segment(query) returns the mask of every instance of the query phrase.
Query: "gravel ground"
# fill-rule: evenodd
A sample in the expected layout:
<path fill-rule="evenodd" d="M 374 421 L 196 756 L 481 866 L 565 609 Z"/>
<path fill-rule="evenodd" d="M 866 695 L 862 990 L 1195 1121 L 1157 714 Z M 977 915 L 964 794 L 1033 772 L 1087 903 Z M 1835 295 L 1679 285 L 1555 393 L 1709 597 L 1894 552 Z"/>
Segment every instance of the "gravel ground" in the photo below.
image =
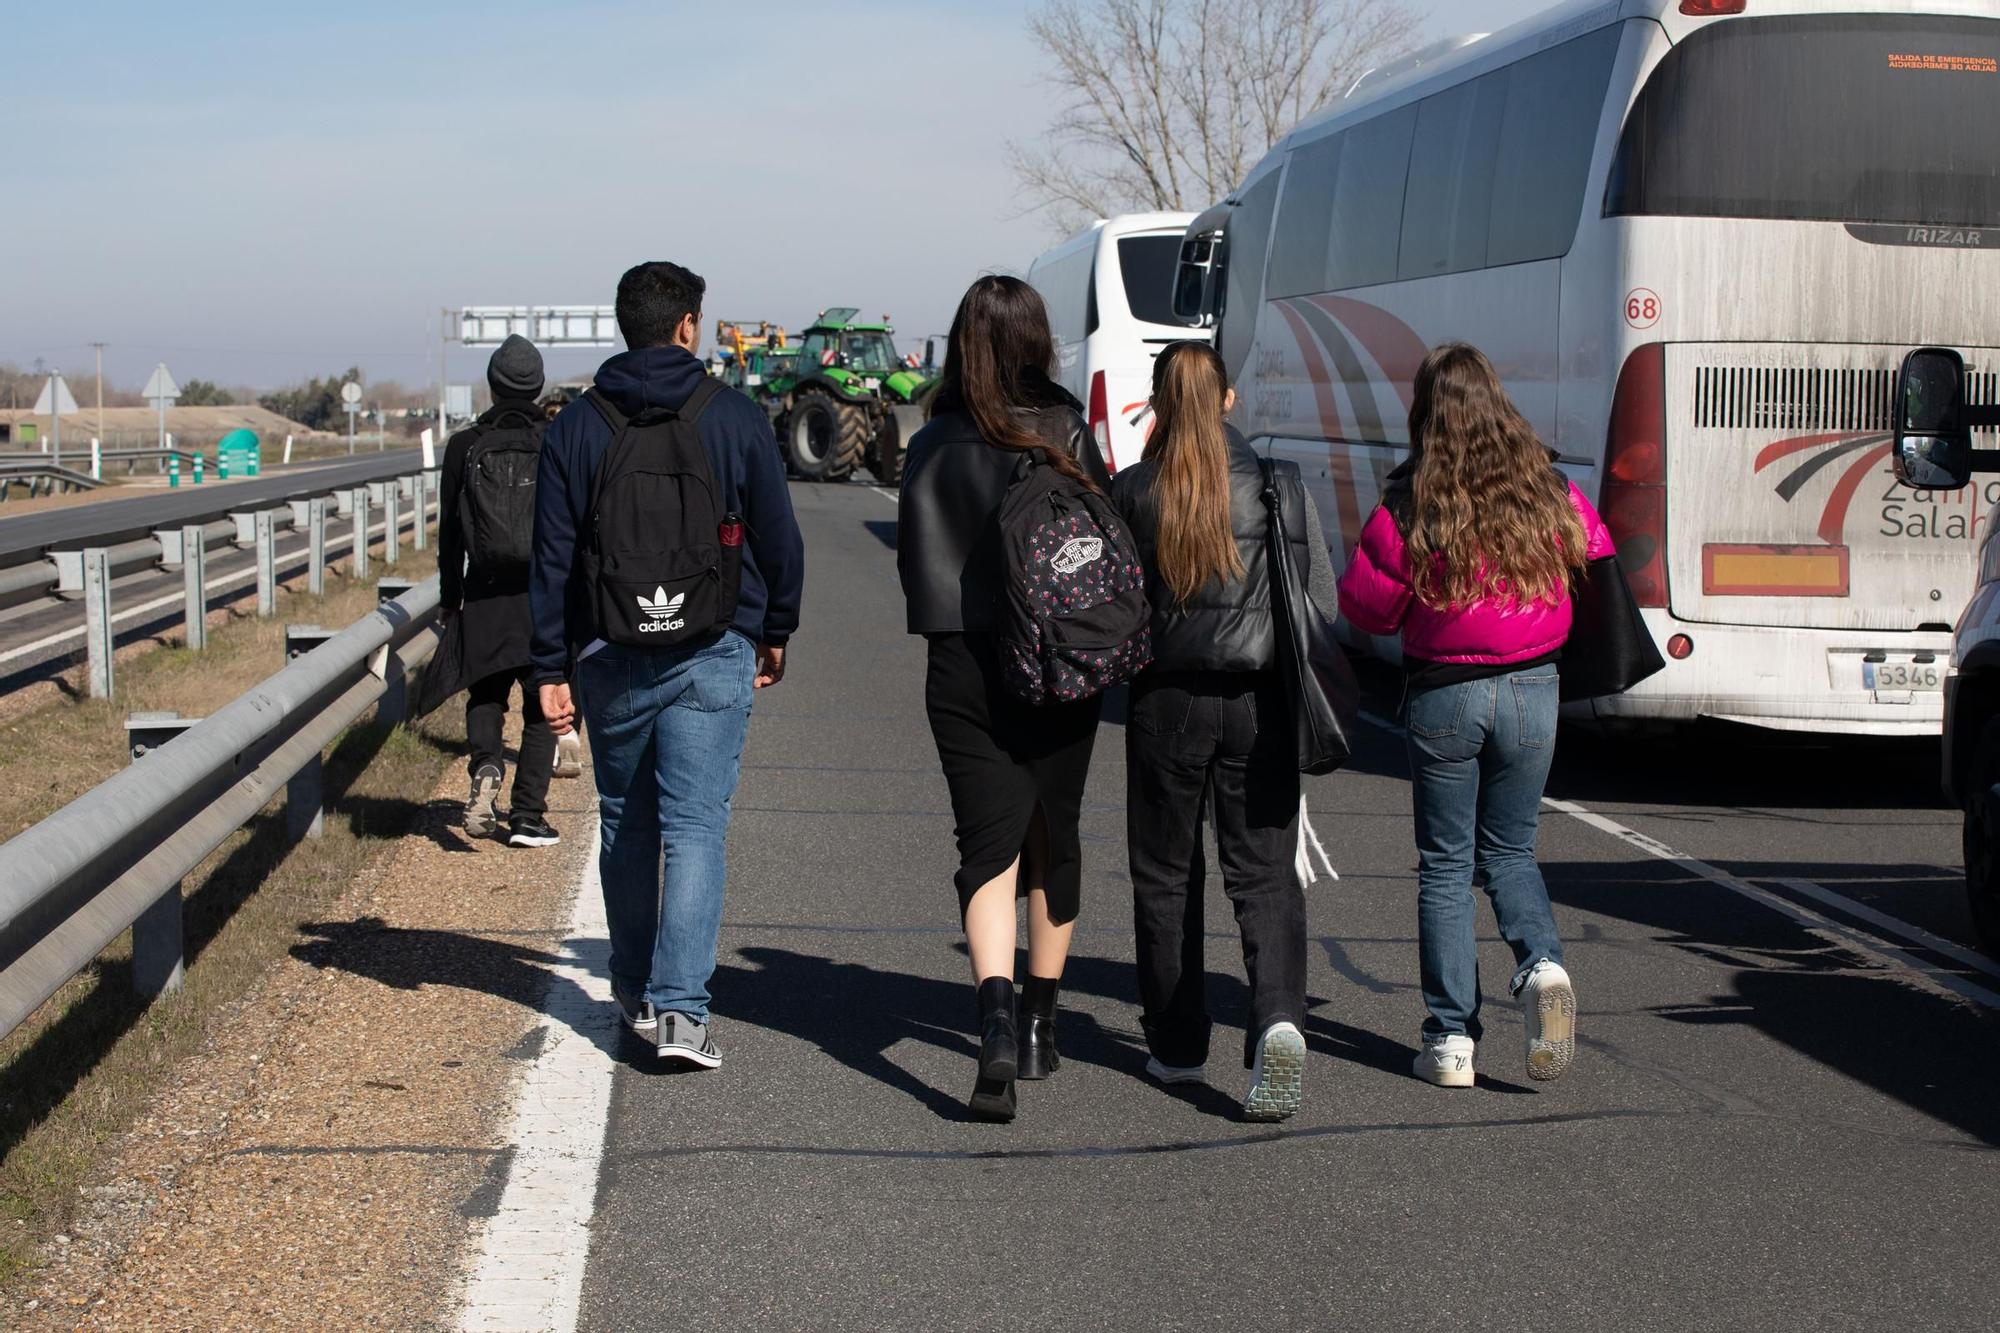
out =
<path fill-rule="evenodd" d="M 550 820 L 569 837 L 560 847 L 532 852 L 467 839 L 458 826 L 465 777 L 455 766 L 434 792 L 420 829 L 316 923 L 130 1135 L 89 1195 L 74 1235 L 59 1238 L 33 1308 L 10 1311 L 0 1326 L 44 1327 L 232 1329 L 450 1326 L 460 1247 L 504 1181 L 509 1095 L 544 986 L 543 949 L 559 937 L 582 858 L 589 854 L 593 796 L 588 779 L 553 785 Z"/>

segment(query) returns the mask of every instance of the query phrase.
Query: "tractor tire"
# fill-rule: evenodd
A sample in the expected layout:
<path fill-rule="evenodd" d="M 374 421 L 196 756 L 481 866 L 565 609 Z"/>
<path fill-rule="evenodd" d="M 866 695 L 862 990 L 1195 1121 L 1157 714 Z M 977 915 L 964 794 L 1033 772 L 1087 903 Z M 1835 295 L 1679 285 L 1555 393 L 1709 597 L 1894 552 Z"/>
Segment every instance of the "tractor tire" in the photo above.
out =
<path fill-rule="evenodd" d="M 871 451 L 871 466 L 881 486 L 899 488 L 903 473 L 908 441 L 924 423 L 922 409 L 909 405 L 891 404 L 886 412 Z"/>
<path fill-rule="evenodd" d="M 788 456 L 793 472 L 802 479 L 820 482 L 842 482 L 858 467 L 866 438 L 866 415 L 859 409 L 842 404 L 820 389 L 799 392 L 789 418 L 786 440 Z"/>

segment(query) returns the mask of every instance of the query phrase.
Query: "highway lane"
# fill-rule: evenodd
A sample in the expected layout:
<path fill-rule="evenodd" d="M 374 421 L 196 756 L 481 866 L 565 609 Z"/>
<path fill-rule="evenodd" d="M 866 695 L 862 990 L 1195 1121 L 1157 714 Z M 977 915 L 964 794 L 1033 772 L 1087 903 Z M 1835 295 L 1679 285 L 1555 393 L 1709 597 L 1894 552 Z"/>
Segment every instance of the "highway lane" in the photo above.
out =
<path fill-rule="evenodd" d="M 256 478 L 213 487 L 188 484 L 136 496 L 9 517 L 0 512 L 0 568 L 39 558 L 46 549 L 111 544 L 148 536 L 153 530 L 221 517 L 232 511 L 279 504 L 288 497 L 324 493 L 413 471 L 420 457 L 420 450 L 403 449 L 271 470 Z"/>
<path fill-rule="evenodd" d="M 84 659 L 84 609 L 78 601 L 45 598 L 0 610 L 0 695 L 38 680 L 53 678 Z M 113 578 L 112 597 L 115 643 L 121 647 L 177 631 L 184 622 L 184 586 L 181 571 L 156 566 Z M 234 604 L 256 595 L 255 549 L 230 546 L 213 547 L 207 552 L 205 573 L 209 608 Z M 276 572 L 280 581 L 304 576 L 308 563 L 308 543 L 303 533 L 284 531 L 276 537 Z M 344 569 L 353 544 L 351 520 L 329 521 L 328 563 Z M 379 511 L 371 516 L 371 558 L 376 576 L 397 572 L 383 563 L 385 522 Z M 398 516 L 404 552 L 412 550 L 411 516 L 406 505 Z M 432 500 L 431 525 L 434 531 L 436 501 Z"/>
<path fill-rule="evenodd" d="M 1086 812 L 1086 898 L 1061 1019 L 1065 1067 L 1048 1083 L 1022 1086 L 1022 1119 L 1006 1128 L 966 1122 L 974 1014 L 949 883 L 953 863 L 948 802 L 922 717 L 922 644 L 903 635 L 892 553 L 896 506 L 872 487 L 794 487 L 810 550 L 809 600 L 785 685 L 759 698 L 737 808 L 716 1006 L 726 1064 L 715 1074 L 666 1074 L 629 1047 L 611 1082 L 608 1138 L 596 1190 L 580 1327 L 1106 1328 L 1987 1326 L 2000 1320 L 1987 1238 L 2000 1175 L 2000 1084 L 1990 1068 L 2000 981 L 1805 904 L 1798 882 L 1962 941 L 1954 819 L 1935 797 L 1934 747 L 1781 742 L 1758 734 L 1698 731 L 1674 747 L 1608 745 L 1564 733 L 1541 849 L 1582 1002 L 1581 1055 L 1566 1080 L 1535 1086 L 1521 1075 L 1519 1010 L 1502 994 L 1489 1000 L 1480 1089 L 1447 1093 L 1408 1077 L 1418 1026 L 1410 795 L 1399 735 L 1371 725 L 1349 770 L 1310 785 L 1313 814 L 1342 878 L 1311 887 L 1307 1109 L 1278 1129 L 1238 1121 L 1243 979 L 1228 907 L 1213 882 L 1208 893 L 1215 1088 L 1165 1092 L 1142 1073 L 1124 859 L 1122 730 L 1114 717 L 1102 728 Z M 1511 965 L 1482 908 L 1481 971 L 1497 991 Z M 1369 673 L 1372 711 L 1393 711 L 1393 678 Z"/>

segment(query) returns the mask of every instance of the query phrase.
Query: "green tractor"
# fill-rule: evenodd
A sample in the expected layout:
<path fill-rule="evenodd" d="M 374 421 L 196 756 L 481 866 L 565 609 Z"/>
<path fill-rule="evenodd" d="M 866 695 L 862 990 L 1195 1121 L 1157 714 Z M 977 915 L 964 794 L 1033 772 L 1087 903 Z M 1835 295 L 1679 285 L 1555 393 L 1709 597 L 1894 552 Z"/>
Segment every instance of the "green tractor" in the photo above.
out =
<path fill-rule="evenodd" d="M 760 392 L 752 390 L 771 414 L 778 438 L 794 475 L 813 481 L 840 482 L 865 465 L 884 486 L 899 484 L 907 439 L 923 424 L 923 399 L 935 376 L 898 355 L 890 324 L 858 321 L 858 308 L 826 309 L 805 331 L 795 355 L 766 365 Z"/>

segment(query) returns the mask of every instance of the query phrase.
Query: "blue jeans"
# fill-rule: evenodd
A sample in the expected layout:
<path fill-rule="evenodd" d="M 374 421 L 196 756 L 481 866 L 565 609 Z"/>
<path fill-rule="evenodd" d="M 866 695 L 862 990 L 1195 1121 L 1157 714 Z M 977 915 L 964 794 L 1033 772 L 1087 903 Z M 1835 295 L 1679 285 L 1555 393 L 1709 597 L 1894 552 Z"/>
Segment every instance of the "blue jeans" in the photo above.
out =
<path fill-rule="evenodd" d="M 612 975 L 635 988 L 641 984 L 658 1012 L 679 1012 L 706 1023 L 724 896 L 726 835 L 749 721 L 755 666 L 754 649 L 744 637 L 731 632 L 709 646 L 654 652 L 611 644 L 581 661 L 575 670 L 577 703 L 589 734 L 600 809 L 600 872 L 609 926 Z"/>
<path fill-rule="evenodd" d="M 1517 965 L 1509 990 L 1516 993 L 1536 962 L 1563 958 L 1545 882 L 1535 859 L 1540 804 L 1553 756 L 1559 701 L 1558 669 L 1551 665 L 1478 680 L 1410 691 L 1404 706 L 1419 860 L 1418 908 L 1421 988 L 1426 1009 L 1425 1036 L 1482 1034 L 1472 884 L 1477 870 Z"/>

